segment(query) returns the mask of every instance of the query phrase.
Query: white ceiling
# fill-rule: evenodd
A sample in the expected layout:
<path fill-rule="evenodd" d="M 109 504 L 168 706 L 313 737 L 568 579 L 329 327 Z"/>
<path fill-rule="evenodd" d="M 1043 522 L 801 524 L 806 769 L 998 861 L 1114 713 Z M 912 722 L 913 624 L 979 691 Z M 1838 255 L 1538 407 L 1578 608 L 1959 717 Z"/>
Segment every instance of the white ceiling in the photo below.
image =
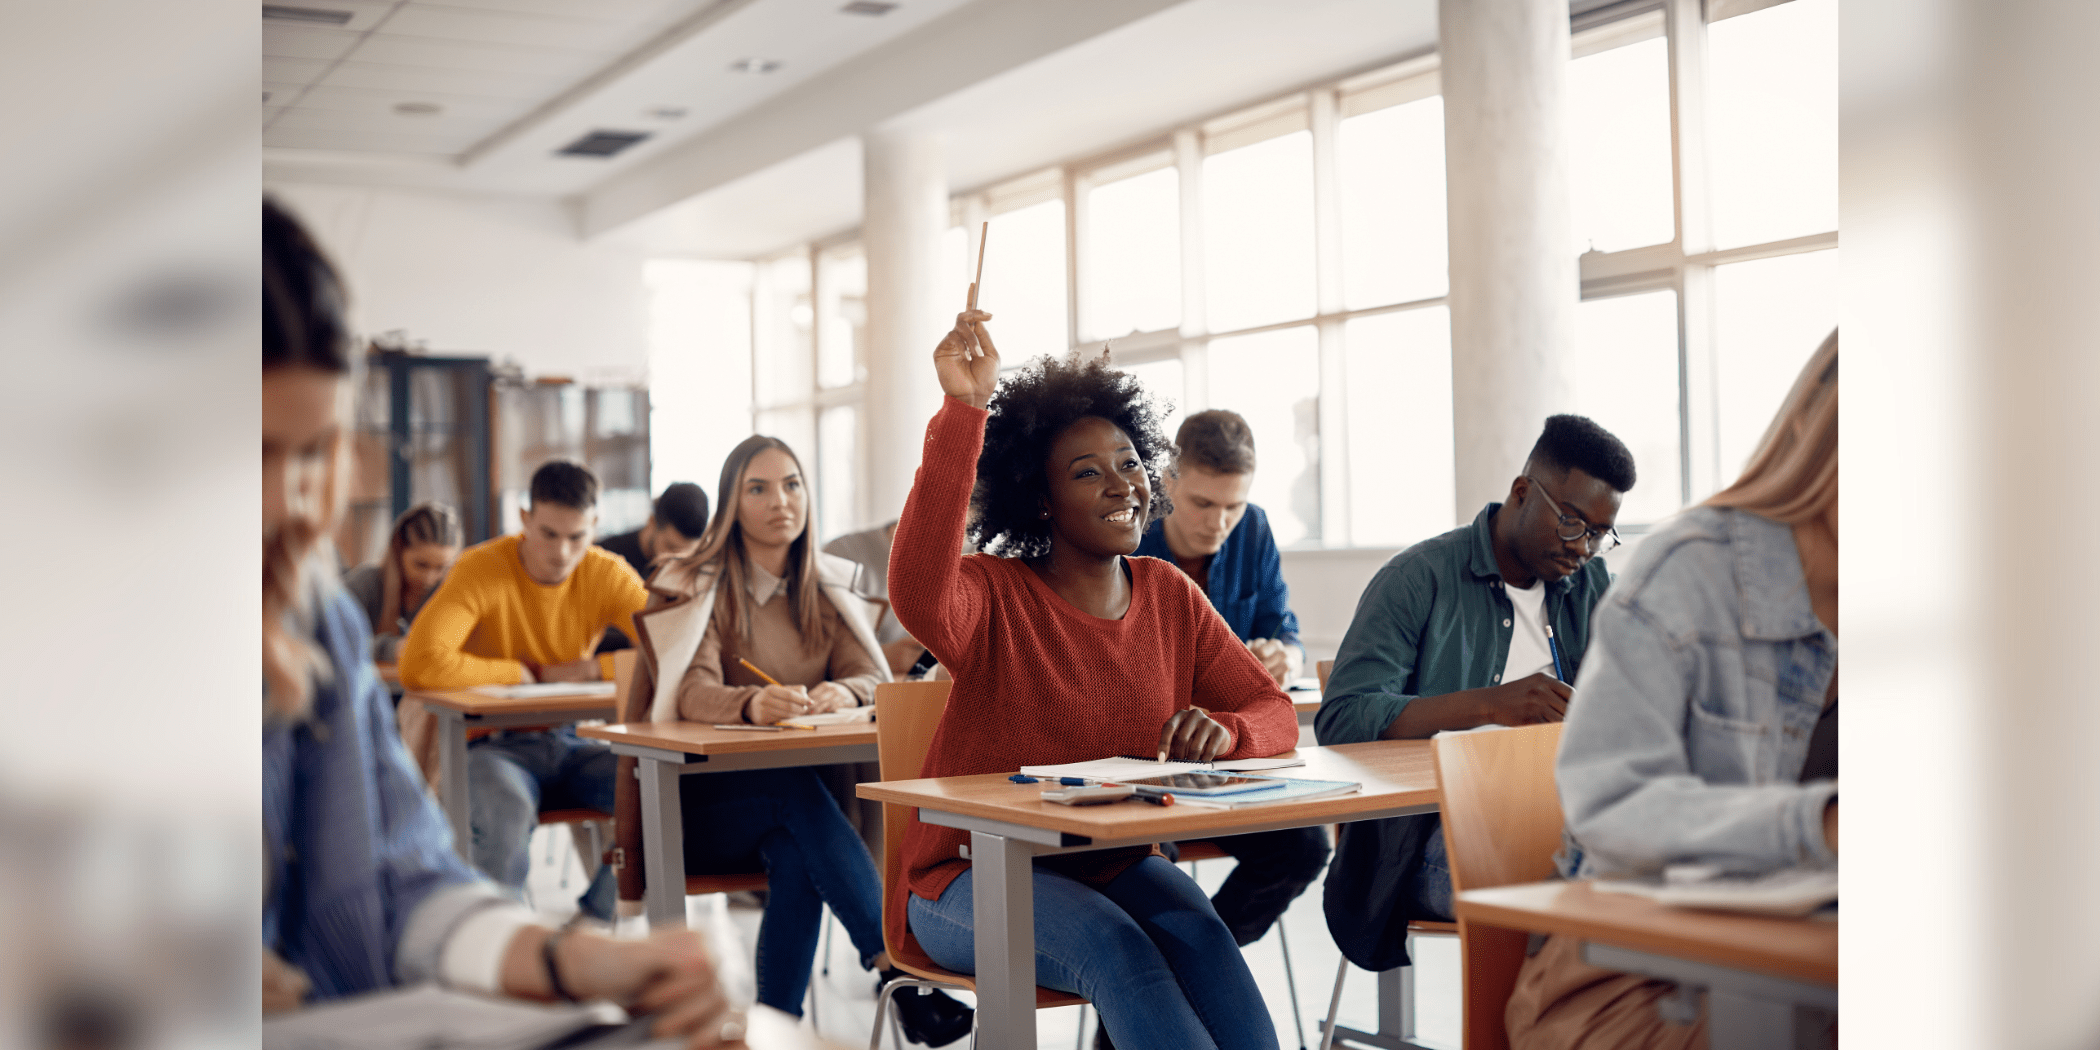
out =
<path fill-rule="evenodd" d="M 347 30 L 266 29 L 266 179 L 415 186 L 469 192 L 561 196 L 576 202 L 585 231 L 667 254 L 743 259 L 854 226 L 860 219 L 859 133 L 878 127 L 929 128 L 947 137 L 951 187 L 968 189 L 1142 138 L 1287 91 L 1410 56 L 1434 46 L 1436 0 L 1057 0 L 909 0 L 881 19 L 839 13 L 842 0 L 357 0 L 279 0 L 359 12 Z M 655 131 L 656 137 L 611 160 L 557 157 L 552 152 L 593 127 Z M 781 71 L 762 77 L 728 71 L 744 56 L 779 59 Z M 435 118 L 397 115 L 396 101 L 437 101 L 446 111 Z M 681 121 L 650 118 L 646 111 L 669 104 L 688 110 Z"/>

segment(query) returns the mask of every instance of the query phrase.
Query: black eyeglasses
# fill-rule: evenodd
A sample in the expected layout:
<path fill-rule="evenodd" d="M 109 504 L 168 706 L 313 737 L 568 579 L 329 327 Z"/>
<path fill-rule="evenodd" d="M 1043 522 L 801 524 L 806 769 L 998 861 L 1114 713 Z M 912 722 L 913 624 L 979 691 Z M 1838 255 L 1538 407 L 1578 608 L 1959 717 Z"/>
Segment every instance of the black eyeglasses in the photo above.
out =
<path fill-rule="evenodd" d="M 1561 501 L 1550 493 L 1541 482 L 1533 476 L 1525 474 L 1554 505 L 1554 510 L 1558 518 L 1557 537 L 1565 542 L 1571 542 L 1579 538 L 1585 538 L 1587 547 L 1592 555 L 1605 553 L 1619 545 L 1621 540 L 1613 527 L 1596 528 L 1580 517 L 1560 512 Z"/>

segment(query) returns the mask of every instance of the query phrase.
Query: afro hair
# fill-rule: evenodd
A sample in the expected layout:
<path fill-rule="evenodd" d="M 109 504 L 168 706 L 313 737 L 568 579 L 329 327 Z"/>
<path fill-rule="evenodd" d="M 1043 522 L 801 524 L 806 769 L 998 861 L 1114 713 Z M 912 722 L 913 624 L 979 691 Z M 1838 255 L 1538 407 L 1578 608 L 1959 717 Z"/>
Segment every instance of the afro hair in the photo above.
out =
<path fill-rule="evenodd" d="M 1153 495 L 1147 525 L 1165 515 L 1171 507 L 1161 488 L 1161 468 L 1172 460 L 1173 446 L 1162 427 L 1162 410 L 1134 376 L 1110 367 L 1107 348 L 1098 356 L 1083 360 L 1076 351 L 1060 359 L 1048 355 L 1031 361 L 1002 381 L 991 403 L 971 501 L 972 516 L 968 538 L 983 551 L 1005 557 L 1038 557 L 1050 549 L 1050 528 L 1040 513 L 1048 482 L 1044 465 L 1054 440 L 1076 421 L 1092 415 L 1106 419 L 1130 437 L 1143 465 Z"/>

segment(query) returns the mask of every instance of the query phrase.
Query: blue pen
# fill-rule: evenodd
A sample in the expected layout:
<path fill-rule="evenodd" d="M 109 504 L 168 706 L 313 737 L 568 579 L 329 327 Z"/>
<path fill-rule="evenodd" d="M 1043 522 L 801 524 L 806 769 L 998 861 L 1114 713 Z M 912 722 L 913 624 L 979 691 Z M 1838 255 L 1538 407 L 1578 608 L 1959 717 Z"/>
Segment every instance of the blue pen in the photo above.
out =
<path fill-rule="evenodd" d="M 1009 780 L 1014 783 L 1021 784 L 1030 784 L 1038 782 L 1038 778 L 1019 773 L 1010 776 Z"/>
<path fill-rule="evenodd" d="M 1553 630 L 1549 623 L 1545 625 L 1544 630 L 1549 646 L 1549 652 L 1553 661 L 1555 678 L 1567 683 Z"/>
<path fill-rule="evenodd" d="M 1058 784 L 1066 786 L 1087 786 L 1089 782 L 1083 778 L 1066 776 L 1058 778 Z"/>

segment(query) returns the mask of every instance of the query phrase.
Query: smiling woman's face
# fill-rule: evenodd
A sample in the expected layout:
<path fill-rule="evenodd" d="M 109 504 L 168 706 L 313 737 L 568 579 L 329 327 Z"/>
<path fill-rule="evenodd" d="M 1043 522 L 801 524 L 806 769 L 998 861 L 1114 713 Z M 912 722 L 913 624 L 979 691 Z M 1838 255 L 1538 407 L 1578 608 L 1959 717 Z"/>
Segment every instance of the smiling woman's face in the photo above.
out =
<path fill-rule="evenodd" d="M 1090 415 L 1074 422 L 1053 440 L 1045 464 L 1046 480 L 1045 509 L 1049 512 L 1053 544 L 1068 544 L 1085 553 L 1101 556 L 1134 553 L 1141 541 L 1153 497 L 1143 463 L 1130 437 L 1107 419 Z"/>
<path fill-rule="evenodd" d="M 763 547 L 783 547 L 801 536 L 806 524 L 806 488 L 795 459 L 779 448 L 767 448 L 755 455 L 746 468 L 738 496 L 737 519 L 746 543 Z"/>

